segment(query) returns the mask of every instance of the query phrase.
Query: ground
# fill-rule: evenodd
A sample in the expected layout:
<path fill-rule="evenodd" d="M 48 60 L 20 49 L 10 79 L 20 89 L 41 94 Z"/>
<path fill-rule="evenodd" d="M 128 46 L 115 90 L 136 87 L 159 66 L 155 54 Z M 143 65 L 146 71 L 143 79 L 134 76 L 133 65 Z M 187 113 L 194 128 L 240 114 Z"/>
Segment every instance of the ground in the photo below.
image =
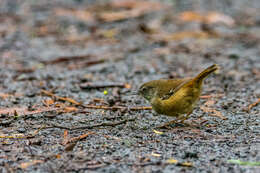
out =
<path fill-rule="evenodd" d="M 258 166 L 230 163 L 235 160 L 254 162 L 260 162 L 259 123 L 260 73 L 260 21 L 259 14 L 260 2 L 239 0 L 219 1 L 145 1 L 123 0 L 113 1 L 55 0 L 51 1 L 43 0 L 39 1 L 3 0 L 0 4 L 0 166 L 1 172 L 207 172 L 257 172 Z M 139 96 L 133 94 L 141 84 L 150 80 L 162 78 L 193 77 L 211 64 L 219 64 L 221 68 L 205 81 L 202 96 L 191 116 L 185 124 L 176 124 L 168 129 L 156 129 L 157 126 L 173 119 L 162 115 L 157 115 L 150 110 L 149 103 Z"/>

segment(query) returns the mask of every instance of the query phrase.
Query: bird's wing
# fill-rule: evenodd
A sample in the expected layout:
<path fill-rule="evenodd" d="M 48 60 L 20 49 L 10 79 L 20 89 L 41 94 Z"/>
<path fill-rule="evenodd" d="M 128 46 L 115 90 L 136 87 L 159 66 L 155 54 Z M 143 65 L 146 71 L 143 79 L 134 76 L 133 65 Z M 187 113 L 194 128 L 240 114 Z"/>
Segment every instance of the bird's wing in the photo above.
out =
<path fill-rule="evenodd" d="M 191 78 L 187 78 L 183 79 L 178 79 L 171 81 L 171 85 L 169 86 L 171 86 L 168 90 L 167 92 L 166 92 L 162 95 L 159 97 L 163 100 L 167 100 L 168 99 L 175 94 L 177 90 L 178 91 L 184 84 L 188 82 Z"/>

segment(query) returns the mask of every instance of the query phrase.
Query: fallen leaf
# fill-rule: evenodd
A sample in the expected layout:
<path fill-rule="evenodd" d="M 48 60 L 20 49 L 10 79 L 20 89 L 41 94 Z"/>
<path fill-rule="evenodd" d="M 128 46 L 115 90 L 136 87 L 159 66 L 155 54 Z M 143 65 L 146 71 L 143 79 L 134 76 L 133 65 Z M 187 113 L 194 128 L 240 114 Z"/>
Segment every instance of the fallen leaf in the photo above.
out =
<path fill-rule="evenodd" d="M 121 1 L 113 1 L 111 4 L 111 6 L 117 9 L 121 9 L 121 11 L 116 11 L 102 12 L 98 14 L 99 19 L 100 19 L 106 22 L 111 22 L 132 18 L 138 17 L 151 12 L 160 10 L 165 6 L 158 2 L 145 1 L 131 0 L 125 0 Z M 125 8 L 123 11 L 122 8 Z"/>
<path fill-rule="evenodd" d="M 156 130 L 152 130 L 155 131 L 153 132 L 160 135 L 164 133 Z"/>
<path fill-rule="evenodd" d="M 0 109 L 0 114 L 13 114 L 15 110 L 19 116 L 24 115 L 29 115 L 45 112 L 54 111 L 59 109 L 59 108 L 43 107 L 39 107 L 35 110 L 31 111 L 27 109 L 29 108 L 25 107 L 15 107 L 11 108 L 4 108 Z"/>
<path fill-rule="evenodd" d="M 111 29 L 107 30 L 100 30 L 96 32 L 98 32 L 97 35 L 99 35 L 103 37 L 108 39 L 112 39 L 117 35 L 119 31 L 116 29 Z"/>
<path fill-rule="evenodd" d="M 0 97 L 2 97 L 2 99 L 5 99 L 11 96 L 11 95 L 4 93 L 0 93 Z"/>
<path fill-rule="evenodd" d="M 207 113 L 211 113 L 208 115 L 212 116 L 217 117 L 223 120 L 224 120 L 228 119 L 226 117 L 222 115 L 222 113 L 212 108 L 204 106 L 200 106 L 200 109 L 205 112 Z"/>
<path fill-rule="evenodd" d="M 209 107 L 215 104 L 216 103 L 215 100 L 209 100 L 205 102 L 204 105 L 208 107 Z"/>
<path fill-rule="evenodd" d="M 194 22 L 192 21 L 199 22 L 203 22 L 205 19 L 205 17 L 200 15 L 199 13 L 192 11 L 186 11 L 182 13 L 181 13 L 178 18 L 183 21 L 186 22 Z"/>
<path fill-rule="evenodd" d="M 229 163 L 237 164 L 241 165 L 254 166 L 260 166 L 260 162 L 253 162 L 245 161 L 235 160 L 231 159 L 233 160 L 228 160 Z"/>
<path fill-rule="evenodd" d="M 72 9 L 58 8 L 54 8 L 54 14 L 58 16 L 62 16 L 69 17 L 74 16 L 74 17 L 79 19 L 80 20 L 87 22 L 91 22 L 91 23 L 95 21 L 95 18 L 93 13 L 89 11 L 88 11 L 85 9 L 81 10 L 77 9 Z"/>
<path fill-rule="evenodd" d="M 127 83 L 125 83 L 124 86 L 125 88 L 130 89 L 131 87 L 131 85 Z"/>
<path fill-rule="evenodd" d="M 182 163 L 178 163 L 178 165 L 188 167 L 192 167 L 194 165 L 190 162 L 184 162 Z"/>
<path fill-rule="evenodd" d="M 32 160 L 32 161 L 19 164 L 21 165 L 19 166 L 23 169 L 25 169 L 36 164 L 42 163 L 45 161 L 41 160 Z"/>
<path fill-rule="evenodd" d="M 157 153 L 152 152 L 151 155 L 155 157 L 160 157 L 162 155 Z"/>
<path fill-rule="evenodd" d="M 185 12 L 184 12 L 179 15 L 179 19 L 182 21 L 187 22 L 197 22 L 209 24 L 220 23 L 222 23 L 229 26 L 233 26 L 235 23 L 235 21 L 231 17 L 224 14 L 223 14 L 216 12 L 211 12 L 204 14 L 199 13 L 197 12 L 191 11 L 187 11 Z"/>
<path fill-rule="evenodd" d="M 63 134 L 64 141 L 67 140 L 68 136 L 68 130 L 64 130 L 64 136 Z"/>
<path fill-rule="evenodd" d="M 175 164 L 179 161 L 172 158 L 167 160 L 166 159 L 166 163 L 173 164 Z"/>
<path fill-rule="evenodd" d="M 0 138 L 25 138 L 27 137 L 23 135 L 25 134 L 15 134 L 11 135 L 7 136 L 9 135 L 0 135 Z"/>
<path fill-rule="evenodd" d="M 209 33 L 208 32 L 200 31 L 183 31 L 179 32 L 163 34 L 156 34 L 152 36 L 154 40 L 170 41 L 177 40 L 192 39 L 190 38 L 197 39 L 203 39 L 214 38 L 218 37 L 218 35 Z"/>
<path fill-rule="evenodd" d="M 221 23 L 225 24 L 229 26 L 234 26 L 235 22 L 232 17 L 216 12 L 211 12 L 206 15 L 206 19 L 207 23 Z"/>

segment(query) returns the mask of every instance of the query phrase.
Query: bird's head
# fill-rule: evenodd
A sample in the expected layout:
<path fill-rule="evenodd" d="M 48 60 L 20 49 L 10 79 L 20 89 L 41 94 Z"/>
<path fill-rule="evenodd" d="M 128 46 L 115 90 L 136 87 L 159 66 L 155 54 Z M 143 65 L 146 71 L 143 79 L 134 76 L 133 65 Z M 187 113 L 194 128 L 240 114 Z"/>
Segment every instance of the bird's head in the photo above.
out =
<path fill-rule="evenodd" d="M 146 100 L 150 101 L 155 95 L 156 97 L 156 87 L 152 84 L 148 82 L 149 83 L 145 83 L 139 88 L 138 93 L 139 95 L 143 96 Z"/>

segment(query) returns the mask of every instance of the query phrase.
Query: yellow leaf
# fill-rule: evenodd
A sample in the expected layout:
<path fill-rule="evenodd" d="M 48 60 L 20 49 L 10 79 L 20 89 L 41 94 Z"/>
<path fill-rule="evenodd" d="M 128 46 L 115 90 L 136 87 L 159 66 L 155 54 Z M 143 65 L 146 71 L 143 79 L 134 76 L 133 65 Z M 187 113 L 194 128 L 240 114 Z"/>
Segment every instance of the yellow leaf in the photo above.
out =
<path fill-rule="evenodd" d="M 154 133 L 161 135 L 164 133 L 156 130 L 153 130 Z"/>
<path fill-rule="evenodd" d="M 166 163 L 173 164 L 175 164 L 179 161 L 172 158 L 167 160 L 166 159 Z"/>
<path fill-rule="evenodd" d="M 185 162 L 181 163 L 181 166 L 192 167 L 194 165 L 190 162 Z"/>
<path fill-rule="evenodd" d="M 109 29 L 111 30 L 104 30 L 100 31 L 100 35 L 104 37 L 110 39 L 108 38 L 113 38 L 118 34 L 118 30 L 114 29 Z"/>
<path fill-rule="evenodd" d="M 151 155 L 155 157 L 160 157 L 162 155 L 160 154 L 151 152 L 153 153 Z"/>

